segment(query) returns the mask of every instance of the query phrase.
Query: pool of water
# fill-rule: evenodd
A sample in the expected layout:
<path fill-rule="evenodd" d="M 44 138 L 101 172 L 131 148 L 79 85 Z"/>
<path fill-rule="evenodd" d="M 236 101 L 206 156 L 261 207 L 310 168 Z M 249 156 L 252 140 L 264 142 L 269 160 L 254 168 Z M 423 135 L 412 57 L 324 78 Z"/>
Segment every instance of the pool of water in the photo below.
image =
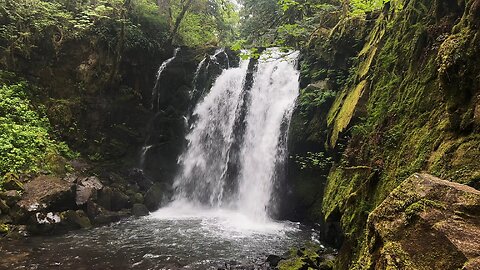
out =
<path fill-rule="evenodd" d="M 246 265 L 261 265 L 269 254 L 282 254 L 292 247 L 302 246 L 316 238 L 316 232 L 298 223 L 269 221 L 255 222 L 238 212 L 218 209 L 214 210 L 172 206 L 158 211 L 147 217 L 136 219 L 132 218 L 103 227 L 72 232 L 61 236 L 33 237 L 21 240 L 0 241 L 0 269 L 152 269 L 217 269 L 227 263 Z"/>

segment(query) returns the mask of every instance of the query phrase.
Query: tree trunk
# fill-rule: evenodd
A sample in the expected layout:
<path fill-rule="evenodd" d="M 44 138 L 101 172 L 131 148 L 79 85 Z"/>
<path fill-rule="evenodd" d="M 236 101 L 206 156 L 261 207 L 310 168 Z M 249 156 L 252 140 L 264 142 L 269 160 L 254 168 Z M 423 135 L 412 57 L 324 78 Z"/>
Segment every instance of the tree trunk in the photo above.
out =
<path fill-rule="evenodd" d="M 185 1 L 182 1 L 183 5 L 182 4 L 182 9 L 180 13 L 177 17 L 169 39 L 169 44 L 173 44 L 174 41 L 178 33 L 179 28 L 181 24 L 181 23 L 189 9 L 193 2 L 193 0 L 186 0 L 186 4 Z"/>

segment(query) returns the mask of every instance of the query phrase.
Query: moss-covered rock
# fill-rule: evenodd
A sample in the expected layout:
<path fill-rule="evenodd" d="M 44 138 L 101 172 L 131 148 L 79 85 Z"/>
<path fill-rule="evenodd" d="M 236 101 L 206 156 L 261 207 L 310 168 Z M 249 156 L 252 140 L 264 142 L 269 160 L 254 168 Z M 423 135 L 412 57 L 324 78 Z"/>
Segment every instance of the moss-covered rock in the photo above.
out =
<path fill-rule="evenodd" d="M 439 179 L 427 174 L 415 174 L 406 180 L 399 186 L 369 215 L 366 236 L 366 243 L 363 247 L 361 255 L 355 266 L 356 269 L 459 269 L 466 265 L 470 266 L 462 269 L 475 269 L 480 266 L 476 260 L 480 254 L 480 191 L 467 186 Z"/>

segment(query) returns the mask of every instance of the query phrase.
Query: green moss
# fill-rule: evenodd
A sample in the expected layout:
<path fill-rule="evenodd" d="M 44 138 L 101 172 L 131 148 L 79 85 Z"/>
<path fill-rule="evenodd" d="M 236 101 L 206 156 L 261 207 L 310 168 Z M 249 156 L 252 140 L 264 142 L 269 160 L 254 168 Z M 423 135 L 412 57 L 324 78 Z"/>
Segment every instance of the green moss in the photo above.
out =
<path fill-rule="evenodd" d="M 353 102 L 358 96 L 358 92 L 354 95 L 355 89 L 347 87 L 337 98 L 328 115 L 331 138 L 330 142 L 333 147 L 340 133 L 351 131 L 351 136 L 342 157 L 329 174 L 323 201 L 323 211 L 327 218 L 336 211 L 340 212 L 342 227 L 352 247 L 350 256 L 357 259 L 360 251 L 366 244 L 362 240 L 368 213 L 379 204 L 408 177 L 414 173 L 425 171 L 445 179 L 474 186 L 478 184 L 480 172 L 480 140 L 477 127 L 471 123 L 475 104 L 462 96 L 454 94 L 457 88 L 448 79 L 455 79 L 454 83 L 475 94 L 478 84 L 467 74 L 478 74 L 478 61 L 469 55 L 475 46 L 472 40 L 473 35 L 471 30 L 458 28 L 457 34 L 447 37 L 445 43 L 433 41 L 442 34 L 434 32 L 440 26 L 430 19 L 429 1 L 409 1 L 403 12 L 394 12 L 391 18 L 379 18 L 367 41 L 355 67 L 357 72 L 348 79 L 354 82 L 360 76 L 368 77 L 367 114 L 355 125 L 346 131 L 357 103 Z M 444 208 L 431 201 L 420 201 L 412 190 L 408 201 L 397 200 L 394 207 L 405 210 L 411 217 L 427 208 Z M 364 172 L 348 170 L 356 167 L 370 168 L 378 173 L 376 177 L 371 178 L 367 168 Z M 452 108 L 457 109 L 458 118 L 452 118 Z M 449 25 L 446 19 L 440 27 Z M 375 55 L 370 60 L 369 55 L 373 50 Z M 393 248 L 392 253 L 402 254 Z M 443 83 L 449 88 L 445 91 Z M 395 5 L 404 2 L 396 1 Z"/>
<path fill-rule="evenodd" d="M 435 201 L 434 201 L 427 199 L 423 199 L 421 200 L 416 202 L 408 206 L 405 210 L 405 215 L 407 216 L 407 220 L 411 219 L 419 213 L 424 212 L 429 208 L 446 209 L 446 205 L 442 203 Z"/>
<path fill-rule="evenodd" d="M 294 248 L 290 250 L 289 254 L 287 259 L 280 261 L 278 267 L 279 270 L 295 270 L 304 269 L 308 265 L 305 261 L 315 262 L 319 256 L 316 251 L 319 249 L 318 245 L 312 243 L 308 243 L 306 247 L 300 250 Z M 309 266 L 308 269 L 312 269 Z"/>
<path fill-rule="evenodd" d="M 332 133 L 330 140 L 330 146 L 334 147 L 337 141 L 340 132 L 344 131 L 349 124 L 352 118 L 357 107 L 356 107 L 359 101 L 367 86 L 367 81 L 363 80 L 350 92 L 348 94 L 342 104 L 336 116 L 333 124 Z"/>
<path fill-rule="evenodd" d="M 8 234 L 9 230 L 10 230 L 9 225 L 5 224 L 0 224 L 0 234 Z"/>

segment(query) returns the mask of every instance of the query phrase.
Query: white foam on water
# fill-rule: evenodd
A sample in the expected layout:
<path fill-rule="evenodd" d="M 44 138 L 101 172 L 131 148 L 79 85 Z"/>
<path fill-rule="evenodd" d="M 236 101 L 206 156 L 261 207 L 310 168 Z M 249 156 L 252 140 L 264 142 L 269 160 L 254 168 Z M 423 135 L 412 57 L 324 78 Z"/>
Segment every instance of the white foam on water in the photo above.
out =
<path fill-rule="evenodd" d="M 257 235 L 273 234 L 277 235 L 281 235 L 286 232 L 294 231 L 298 229 L 298 224 L 289 222 L 279 222 L 271 220 L 266 220 L 258 221 L 239 211 L 233 209 L 221 208 L 212 208 L 200 205 L 184 200 L 177 200 L 165 207 L 151 214 L 148 218 L 167 221 L 199 221 L 201 228 L 198 228 L 206 233 L 216 235 L 225 238 L 251 237 Z"/>

